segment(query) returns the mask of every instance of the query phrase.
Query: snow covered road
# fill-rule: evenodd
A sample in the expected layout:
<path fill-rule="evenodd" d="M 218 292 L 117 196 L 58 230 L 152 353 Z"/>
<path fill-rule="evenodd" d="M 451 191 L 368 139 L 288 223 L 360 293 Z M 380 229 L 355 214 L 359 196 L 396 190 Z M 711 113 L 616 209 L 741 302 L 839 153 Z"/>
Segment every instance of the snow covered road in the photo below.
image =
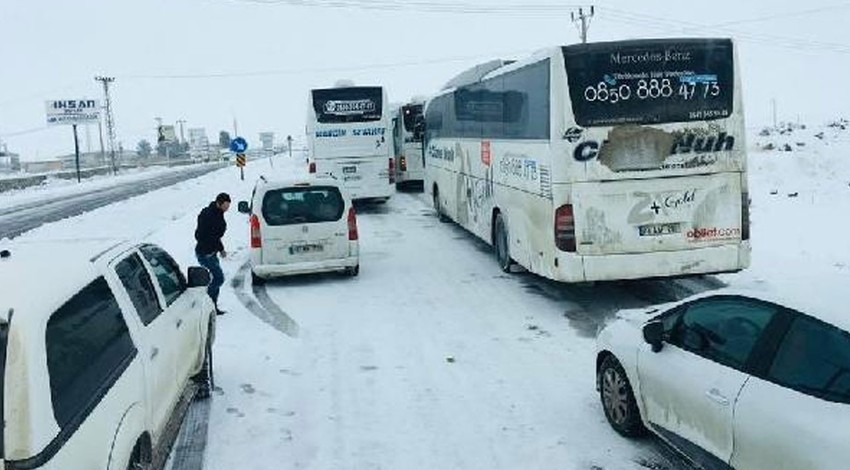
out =
<path fill-rule="evenodd" d="M 654 440 L 634 443 L 618 437 L 605 422 L 594 387 L 595 329 L 617 309 L 649 304 L 647 297 L 672 295 L 671 280 L 572 287 L 554 284 L 527 273 L 505 274 L 499 270 L 488 248 L 454 224 L 440 224 L 423 195 L 399 193 L 386 205 L 360 207 L 358 218 L 361 234 L 361 275 L 355 279 L 336 274 L 295 277 L 266 284 L 267 295 L 298 324 L 297 337 L 265 333 L 239 346 L 239 357 L 255 359 L 239 366 L 232 349 L 218 355 L 219 383 L 225 392 L 213 410 L 207 469 L 234 468 L 251 460 L 251 468 L 476 469 L 600 469 L 681 468 L 680 463 L 670 463 Z"/>

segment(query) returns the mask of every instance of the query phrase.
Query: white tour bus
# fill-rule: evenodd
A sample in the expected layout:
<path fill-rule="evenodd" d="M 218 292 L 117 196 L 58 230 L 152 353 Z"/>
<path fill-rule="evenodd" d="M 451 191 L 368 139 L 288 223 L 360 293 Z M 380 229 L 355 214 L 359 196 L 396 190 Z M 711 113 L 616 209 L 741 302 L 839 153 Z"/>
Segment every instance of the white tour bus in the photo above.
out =
<path fill-rule="evenodd" d="M 393 191 L 394 162 L 389 110 L 387 104 L 386 91 L 381 87 L 340 86 L 334 88 L 310 90 L 306 130 L 309 149 L 309 172 L 314 173 L 330 174 L 341 182 L 353 199 L 375 199 L 381 201 L 388 200 Z"/>
<path fill-rule="evenodd" d="M 422 184 L 424 180 L 424 156 L 422 150 L 423 133 L 421 125 L 423 117 L 424 100 L 413 100 L 399 107 L 393 121 L 393 136 L 396 172 L 395 176 L 396 186 L 411 184 Z"/>
<path fill-rule="evenodd" d="M 441 219 L 450 218 L 493 246 L 501 268 L 508 272 L 513 262 L 550 279 L 569 282 L 643 278 L 737 271 L 749 266 L 750 254 L 744 113 L 735 48 L 730 39 L 663 39 L 584 44 L 551 48 L 518 62 L 494 61 L 469 70 L 452 81 L 425 106 L 426 185 Z"/>

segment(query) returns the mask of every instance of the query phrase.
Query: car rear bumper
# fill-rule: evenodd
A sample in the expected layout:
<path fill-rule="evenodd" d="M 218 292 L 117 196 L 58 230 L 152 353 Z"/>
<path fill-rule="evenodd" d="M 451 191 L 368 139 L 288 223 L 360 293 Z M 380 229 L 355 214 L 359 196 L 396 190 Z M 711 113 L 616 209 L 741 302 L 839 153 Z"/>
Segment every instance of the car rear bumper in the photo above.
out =
<path fill-rule="evenodd" d="M 751 250 L 749 240 L 736 244 L 677 251 L 585 256 L 565 253 L 560 253 L 557 258 L 557 266 L 553 271 L 553 279 L 565 282 L 579 282 L 602 281 L 682 276 L 740 271 L 750 265 Z"/>
<path fill-rule="evenodd" d="M 252 266 L 252 272 L 257 276 L 264 279 L 283 276 L 338 271 L 359 266 L 359 256 L 353 256 L 345 258 L 308 262 L 284 264 L 265 264 Z"/>

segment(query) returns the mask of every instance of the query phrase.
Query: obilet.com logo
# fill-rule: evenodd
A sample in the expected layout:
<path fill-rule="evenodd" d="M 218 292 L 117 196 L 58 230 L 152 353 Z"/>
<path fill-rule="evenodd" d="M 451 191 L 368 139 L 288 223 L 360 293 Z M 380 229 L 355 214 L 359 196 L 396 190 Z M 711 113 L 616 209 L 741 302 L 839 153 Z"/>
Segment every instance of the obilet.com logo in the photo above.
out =
<path fill-rule="evenodd" d="M 741 228 L 728 228 L 708 227 L 706 228 L 698 228 L 687 231 L 685 236 L 692 241 L 702 241 L 724 239 L 732 239 L 741 237 Z"/>

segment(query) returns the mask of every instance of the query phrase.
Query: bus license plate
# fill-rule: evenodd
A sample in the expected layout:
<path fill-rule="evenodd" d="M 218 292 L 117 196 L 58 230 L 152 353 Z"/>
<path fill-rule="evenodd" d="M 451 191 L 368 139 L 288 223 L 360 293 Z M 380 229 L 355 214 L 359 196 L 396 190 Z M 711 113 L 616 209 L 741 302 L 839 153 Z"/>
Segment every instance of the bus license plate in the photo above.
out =
<path fill-rule="evenodd" d="M 289 250 L 291 255 L 299 254 L 317 252 L 323 251 L 323 245 L 317 244 L 307 244 L 303 245 L 298 245 L 290 246 Z"/>
<path fill-rule="evenodd" d="M 661 224 L 652 224 L 642 225 L 638 227 L 640 236 L 661 236 L 681 233 L 681 223 L 663 223 Z"/>
<path fill-rule="evenodd" d="M 356 173 L 357 171 L 357 167 L 355 166 L 343 166 L 342 169 L 343 174 L 347 174 Z"/>

